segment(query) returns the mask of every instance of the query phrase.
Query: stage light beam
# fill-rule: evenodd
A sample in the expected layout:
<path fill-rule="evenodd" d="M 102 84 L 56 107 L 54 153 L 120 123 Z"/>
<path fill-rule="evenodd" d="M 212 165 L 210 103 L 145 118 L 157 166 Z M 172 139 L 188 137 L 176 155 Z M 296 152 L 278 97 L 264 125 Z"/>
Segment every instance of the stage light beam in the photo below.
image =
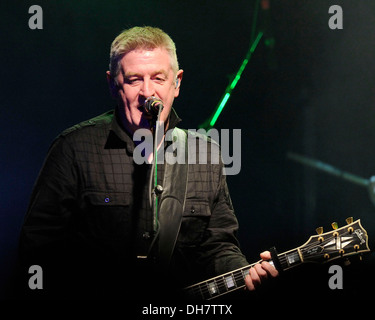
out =
<path fill-rule="evenodd" d="M 260 31 L 249 49 L 247 54 L 235 76 L 230 84 L 228 85 L 222 98 L 219 102 L 213 115 L 210 121 L 209 122 L 209 127 L 212 128 L 215 124 L 216 123 L 218 118 L 223 110 L 230 97 L 232 91 L 233 91 L 241 77 L 241 76 L 247 65 L 250 60 L 251 56 L 255 50 L 264 33 Z M 205 128 L 205 125 L 200 126 Z"/>

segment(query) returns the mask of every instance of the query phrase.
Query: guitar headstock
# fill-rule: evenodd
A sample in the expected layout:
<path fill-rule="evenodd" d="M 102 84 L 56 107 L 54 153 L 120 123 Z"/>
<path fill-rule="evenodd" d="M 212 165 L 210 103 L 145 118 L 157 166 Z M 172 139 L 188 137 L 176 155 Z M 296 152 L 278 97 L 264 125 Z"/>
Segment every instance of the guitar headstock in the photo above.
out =
<path fill-rule="evenodd" d="M 337 223 L 332 223 L 333 230 L 329 232 L 323 233 L 323 227 L 316 228 L 318 235 L 311 236 L 307 242 L 298 249 L 302 258 L 303 262 L 309 262 L 324 263 L 336 259 L 364 253 L 370 251 L 368 244 L 368 236 L 366 231 L 362 226 L 359 219 L 353 222 L 353 218 L 346 219 L 347 225 L 338 229 Z"/>

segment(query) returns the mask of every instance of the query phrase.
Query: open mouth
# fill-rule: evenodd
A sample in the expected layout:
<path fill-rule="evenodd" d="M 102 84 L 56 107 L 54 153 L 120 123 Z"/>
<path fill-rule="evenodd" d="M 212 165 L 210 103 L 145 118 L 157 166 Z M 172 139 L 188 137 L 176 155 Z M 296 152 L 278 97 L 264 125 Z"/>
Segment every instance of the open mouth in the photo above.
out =
<path fill-rule="evenodd" d="M 137 108 L 141 113 L 142 111 L 142 113 L 146 111 L 144 104 L 142 105 L 141 105 Z"/>
<path fill-rule="evenodd" d="M 137 109 L 141 112 L 143 118 L 148 119 L 146 120 L 151 120 L 153 118 L 152 114 L 147 111 L 147 109 L 146 109 L 144 104 L 140 105 Z"/>

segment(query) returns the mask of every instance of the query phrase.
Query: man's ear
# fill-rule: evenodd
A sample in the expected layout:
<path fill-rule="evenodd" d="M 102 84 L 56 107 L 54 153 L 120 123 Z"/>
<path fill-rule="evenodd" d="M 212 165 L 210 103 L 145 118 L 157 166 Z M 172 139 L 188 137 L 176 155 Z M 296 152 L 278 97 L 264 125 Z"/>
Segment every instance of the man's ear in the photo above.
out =
<path fill-rule="evenodd" d="M 175 92 L 174 96 L 175 98 L 178 97 L 179 93 L 182 80 L 183 74 L 183 70 L 179 70 L 176 75 L 175 83 L 176 81 L 175 88 Z"/>
<path fill-rule="evenodd" d="M 117 99 L 118 95 L 118 86 L 116 85 L 114 77 L 113 78 L 110 72 L 111 71 L 106 71 L 106 75 L 107 81 L 109 88 L 111 96 L 113 99 Z"/>

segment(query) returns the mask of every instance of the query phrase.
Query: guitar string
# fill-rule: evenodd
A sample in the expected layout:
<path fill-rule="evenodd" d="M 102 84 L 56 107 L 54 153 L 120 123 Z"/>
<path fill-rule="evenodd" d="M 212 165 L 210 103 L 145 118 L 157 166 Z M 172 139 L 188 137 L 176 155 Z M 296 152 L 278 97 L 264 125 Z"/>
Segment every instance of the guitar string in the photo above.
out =
<path fill-rule="evenodd" d="M 247 266 L 242 269 L 235 272 L 229 274 L 225 277 L 226 276 L 219 276 L 212 279 L 196 286 L 197 287 L 190 288 L 197 292 L 202 293 L 202 294 L 204 298 L 204 294 L 206 294 L 210 296 L 210 297 L 230 291 L 237 289 L 239 289 L 244 286 L 244 277 L 243 272 L 250 266 Z M 228 286 L 224 283 L 226 282 L 225 278 L 230 276 L 232 279 L 234 284 L 233 288 L 228 288 Z M 216 291 L 214 292 L 211 291 L 208 286 L 210 283 L 214 283 Z M 226 289 L 224 290 L 219 290 L 221 289 Z"/>
<path fill-rule="evenodd" d="M 203 297 L 207 296 L 212 297 L 216 295 L 221 294 L 234 290 L 239 289 L 245 286 L 245 278 L 249 271 L 251 267 L 252 267 L 257 263 L 247 266 L 240 270 L 228 274 L 228 277 L 230 277 L 234 280 L 234 284 L 233 288 L 228 288 L 225 284 L 225 276 L 218 276 L 211 279 L 200 284 L 193 288 L 195 291 L 200 293 Z M 281 265 L 289 265 L 287 262 L 287 254 L 282 253 L 277 256 Z M 215 290 L 213 293 L 209 286 L 212 282 Z M 297 252 L 293 252 L 294 256 L 299 254 Z M 225 290 L 219 290 L 223 288 Z"/>
<path fill-rule="evenodd" d="M 234 280 L 234 284 L 233 288 L 229 288 L 225 285 L 225 281 L 224 276 L 220 276 L 213 278 L 209 281 L 202 283 L 193 288 L 195 292 L 194 294 L 197 295 L 198 292 L 203 298 L 207 296 L 212 297 L 232 291 L 243 288 L 245 285 L 245 278 L 248 272 L 253 265 L 251 265 L 249 269 L 249 265 L 238 271 L 229 274 L 228 277 L 230 277 Z M 280 264 L 288 265 L 287 261 L 286 254 L 281 254 L 277 256 L 279 257 Z M 213 293 L 209 286 L 212 282 L 215 290 Z M 297 254 L 297 251 L 292 254 Z"/>
<path fill-rule="evenodd" d="M 254 264 L 252 264 L 234 272 L 230 273 L 226 276 L 220 276 L 213 278 L 210 280 L 200 284 L 198 284 L 194 287 L 190 288 L 195 291 L 195 295 L 198 291 L 204 298 L 206 294 L 210 297 L 214 297 L 214 296 L 232 291 L 243 288 L 245 285 L 245 277 L 248 273 L 248 271 Z M 228 284 L 226 281 L 226 277 L 231 277 L 233 281 L 233 287 L 228 288 Z M 207 286 L 212 283 L 213 283 L 215 287 L 215 292 L 211 292 L 213 291 Z"/>
<path fill-rule="evenodd" d="M 229 288 L 225 285 L 225 281 L 224 276 L 219 276 L 211 279 L 211 281 L 207 281 L 203 283 L 196 287 L 197 291 L 204 297 L 206 296 L 213 297 L 217 295 L 222 294 L 234 290 L 239 289 L 245 286 L 245 278 L 248 272 L 245 273 L 246 269 L 250 269 L 254 265 L 247 266 L 240 270 L 229 274 L 229 275 L 234 281 L 235 285 L 233 288 Z M 287 261 L 287 253 L 278 254 L 278 258 L 281 265 L 289 265 Z M 215 291 L 210 290 L 209 286 L 212 282 L 215 287 Z M 296 251 L 290 254 L 299 256 L 296 249 Z M 331 239 L 328 240 L 322 242 L 328 243 Z M 240 285 L 236 284 L 240 281 Z M 313 247 L 312 244 L 309 248 Z M 225 290 L 219 290 L 223 288 Z M 302 247 L 301 251 L 304 249 Z"/>
<path fill-rule="evenodd" d="M 337 237 L 334 236 L 332 237 L 331 237 L 322 241 L 320 244 L 322 246 L 326 245 L 331 241 Z M 305 252 L 305 253 L 313 247 L 317 245 L 315 244 L 310 244 L 310 246 L 308 246 L 301 248 L 301 251 Z M 346 231 L 339 235 L 340 237 L 345 236 L 349 234 L 350 234 L 350 233 Z"/>
<path fill-rule="evenodd" d="M 245 283 L 245 276 L 244 271 L 252 267 L 257 263 L 255 263 L 235 272 L 229 273 L 227 277 L 223 276 L 214 277 L 211 281 L 207 281 L 201 284 L 191 287 L 194 291 L 199 292 L 202 294 L 207 294 L 211 297 L 216 294 L 220 294 L 237 289 L 239 289 L 243 287 Z M 282 253 L 278 255 L 279 262 L 282 264 L 288 264 L 287 259 L 288 253 Z M 313 243 L 309 245 L 301 248 L 300 247 L 301 253 L 305 253 L 316 245 Z M 231 277 L 234 282 L 233 288 L 229 288 L 226 278 Z M 319 243 L 323 246 L 327 244 L 336 237 L 331 237 Z M 215 287 L 215 292 L 210 291 L 208 284 L 213 283 Z M 349 234 L 349 232 L 344 232 L 339 236 L 341 237 Z M 290 254 L 299 256 L 297 251 Z M 236 284 L 240 281 L 240 285 Z M 298 251 L 298 248 L 294 250 Z M 219 289 L 226 289 L 222 290 Z"/>
<path fill-rule="evenodd" d="M 199 284 L 191 288 L 195 291 L 201 293 L 202 295 L 206 294 L 212 297 L 212 296 L 224 293 L 242 288 L 245 286 L 245 278 L 252 267 L 259 262 L 247 266 L 237 271 L 230 273 L 229 272 L 227 277 L 223 275 L 212 278 L 212 279 Z M 234 286 L 229 288 L 228 284 L 224 278 L 231 277 L 234 282 Z M 279 254 L 278 258 L 284 261 L 280 262 L 285 264 L 286 260 L 283 254 Z M 213 283 L 215 287 L 215 293 L 207 286 L 212 283 Z M 225 290 L 219 290 L 223 288 Z"/>

